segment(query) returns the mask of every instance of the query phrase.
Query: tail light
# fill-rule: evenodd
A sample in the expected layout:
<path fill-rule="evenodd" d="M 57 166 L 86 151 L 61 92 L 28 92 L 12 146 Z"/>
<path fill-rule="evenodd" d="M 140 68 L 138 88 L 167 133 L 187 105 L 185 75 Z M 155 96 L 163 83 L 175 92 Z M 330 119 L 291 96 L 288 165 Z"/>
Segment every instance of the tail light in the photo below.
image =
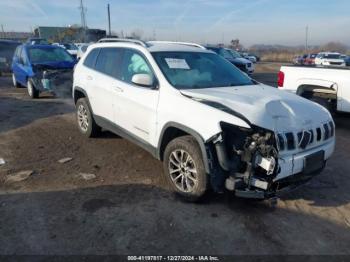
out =
<path fill-rule="evenodd" d="M 279 71 L 278 75 L 278 79 L 277 84 L 278 82 L 278 87 L 283 87 L 284 83 L 284 79 L 285 77 L 284 72 L 280 71 Z"/>

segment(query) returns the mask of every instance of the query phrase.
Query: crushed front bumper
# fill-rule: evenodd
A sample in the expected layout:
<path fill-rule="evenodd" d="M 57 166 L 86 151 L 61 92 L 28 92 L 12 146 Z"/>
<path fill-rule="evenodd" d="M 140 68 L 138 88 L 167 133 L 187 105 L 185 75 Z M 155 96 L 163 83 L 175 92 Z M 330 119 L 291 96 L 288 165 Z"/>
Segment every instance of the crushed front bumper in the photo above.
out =
<path fill-rule="evenodd" d="M 61 96 L 71 96 L 73 76 L 73 69 L 58 69 L 56 70 L 45 70 L 41 72 L 37 72 L 35 77 L 33 78 L 34 84 L 36 89 L 42 92 L 47 91 L 55 94 Z"/>
<path fill-rule="evenodd" d="M 321 146 L 295 154 L 290 155 L 279 159 L 279 172 L 275 179 L 268 183 L 267 189 L 258 188 L 254 186 L 246 187 L 243 184 L 243 180 L 241 188 L 238 182 L 234 192 L 236 196 L 244 198 L 263 199 L 267 199 L 275 197 L 291 191 L 306 183 L 323 171 L 327 161 L 334 151 L 335 140 L 334 138 Z M 307 160 L 311 160 L 311 170 L 310 168 L 310 164 L 307 164 Z M 319 161 L 319 164 L 315 166 L 315 161 Z M 260 179 L 257 177 L 253 177 L 253 179 Z M 312 157 L 316 155 L 316 159 Z"/>

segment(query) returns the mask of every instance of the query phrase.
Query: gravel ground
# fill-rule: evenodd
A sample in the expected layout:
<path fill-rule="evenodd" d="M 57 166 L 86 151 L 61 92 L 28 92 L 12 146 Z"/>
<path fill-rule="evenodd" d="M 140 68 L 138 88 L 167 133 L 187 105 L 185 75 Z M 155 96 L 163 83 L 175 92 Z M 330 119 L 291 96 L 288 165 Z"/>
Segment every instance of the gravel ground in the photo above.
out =
<path fill-rule="evenodd" d="M 322 174 L 314 178 L 312 182 L 280 199 L 276 209 L 270 209 L 266 202 L 258 202 L 239 199 L 228 194 L 218 195 L 210 194 L 199 204 L 184 203 L 170 192 L 163 176 L 161 163 L 139 147 L 109 132 L 104 132 L 100 138 L 88 139 L 81 136 L 76 128 L 73 102 L 69 99 L 54 98 L 48 95 L 36 100 L 29 100 L 24 88 L 12 89 L 10 77 L 0 77 L 0 158 L 4 158 L 6 163 L 0 167 L 0 254 L 49 254 L 53 255 L 110 254 L 242 254 L 349 254 L 350 232 L 350 183 L 348 177 L 350 169 L 350 132 L 349 115 L 336 115 L 337 135 L 336 151 Z M 259 81 L 275 85 L 278 65 L 260 64 L 254 77 Z M 35 171 L 26 180 L 19 182 L 6 182 L 6 176 L 25 170 Z M 81 173 L 94 174 L 91 180 L 83 179 Z M 57 161 L 67 157 L 73 159 L 63 164 Z"/>

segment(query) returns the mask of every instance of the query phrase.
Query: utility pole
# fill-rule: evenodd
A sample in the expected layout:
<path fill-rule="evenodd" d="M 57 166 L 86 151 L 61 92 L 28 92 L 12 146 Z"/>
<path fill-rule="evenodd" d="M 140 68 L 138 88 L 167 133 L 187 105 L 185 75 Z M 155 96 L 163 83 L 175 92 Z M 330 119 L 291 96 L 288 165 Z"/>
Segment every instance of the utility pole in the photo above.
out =
<path fill-rule="evenodd" d="M 87 25 L 86 20 L 86 9 L 83 4 L 83 0 L 80 0 L 80 6 L 79 6 L 81 17 L 81 25 L 83 33 L 83 42 L 85 42 L 86 32 Z"/>
<path fill-rule="evenodd" d="M 5 38 L 5 33 L 3 24 L 1 24 L 2 36 L 2 38 Z"/>
<path fill-rule="evenodd" d="M 108 17 L 108 24 L 109 32 L 109 36 L 111 36 L 111 29 L 110 14 L 110 6 L 108 3 L 107 7 Z"/>
<path fill-rule="evenodd" d="M 308 32 L 309 34 L 308 30 L 309 32 L 308 24 L 305 29 L 305 50 L 307 54 L 308 48 Z"/>

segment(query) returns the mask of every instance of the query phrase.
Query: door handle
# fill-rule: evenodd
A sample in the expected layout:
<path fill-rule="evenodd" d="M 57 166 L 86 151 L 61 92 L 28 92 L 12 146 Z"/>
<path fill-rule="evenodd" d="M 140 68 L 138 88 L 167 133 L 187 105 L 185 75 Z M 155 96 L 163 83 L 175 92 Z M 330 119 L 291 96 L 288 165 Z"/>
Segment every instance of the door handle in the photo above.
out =
<path fill-rule="evenodd" d="M 124 90 L 122 88 L 118 87 L 117 87 L 114 89 L 118 92 L 124 92 Z"/>
<path fill-rule="evenodd" d="M 93 80 L 93 77 L 91 76 L 87 76 L 86 79 L 89 80 Z"/>

